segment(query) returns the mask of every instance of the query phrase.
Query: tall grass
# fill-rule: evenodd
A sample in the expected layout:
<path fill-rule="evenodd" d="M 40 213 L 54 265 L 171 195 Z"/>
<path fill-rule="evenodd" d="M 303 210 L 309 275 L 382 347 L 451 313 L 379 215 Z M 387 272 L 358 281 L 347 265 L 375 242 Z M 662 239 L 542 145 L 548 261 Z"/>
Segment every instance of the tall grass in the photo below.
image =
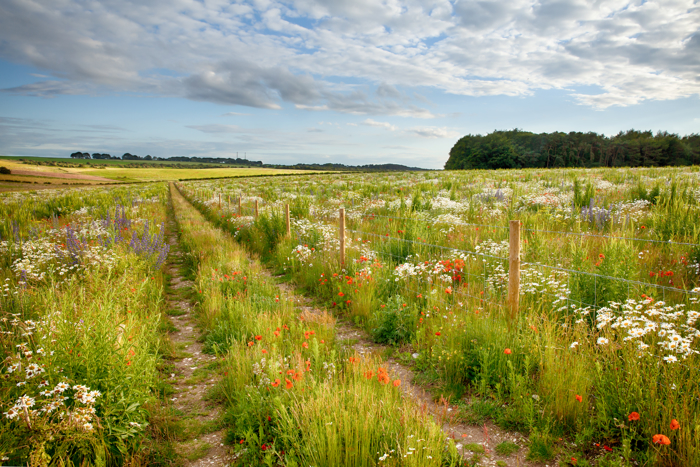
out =
<path fill-rule="evenodd" d="M 106 236 L 127 235 L 122 229 L 103 224 L 98 210 L 90 217 L 76 196 L 65 193 L 61 199 L 67 209 L 55 229 L 41 224 L 40 216 L 24 218 L 28 211 L 19 211 L 9 221 L 26 223 L 13 240 L 3 244 L 2 254 L 5 266 L 1 273 L 6 288 L 0 300 L 3 383 L 0 387 L 0 403 L 3 413 L 0 425 L 0 455 L 8 463 L 36 465 L 117 465 L 146 461 L 151 455 L 143 448 L 151 413 L 146 408 L 155 400 L 156 372 L 160 349 L 159 323 L 163 306 L 163 279 L 151 256 L 134 250 L 127 240 L 104 242 Z M 138 218 L 159 224 L 165 217 L 165 193 L 162 186 L 141 189 L 130 194 L 134 200 L 157 197 L 146 203 L 133 203 L 124 212 L 133 222 L 131 229 L 145 236 Z M 91 201 L 112 213 L 124 193 L 102 189 Z M 35 200 L 36 213 L 51 211 L 51 199 L 44 208 Z M 63 223 L 70 223 L 76 234 L 71 238 L 72 229 L 63 229 Z M 102 235 L 102 246 L 97 240 Z"/>
<path fill-rule="evenodd" d="M 452 443 L 446 441 L 438 424 L 401 396 L 400 381 L 390 378 L 376 358 L 347 354 L 336 346 L 334 318 L 325 313 L 302 311 L 280 296 L 279 289 L 261 272 L 260 266 L 246 260 L 244 249 L 222 231 L 213 227 L 174 190 L 172 194 L 183 242 L 197 260 L 195 280 L 201 297 L 199 311 L 209 351 L 222 355 L 224 376 L 215 394 L 226 404 L 227 441 L 237 448 L 239 462 L 243 465 L 343 465 L 354 466 L 375 465 L 381 459 L 389 465 L 458 465 L 459 457 Z M 360 410 L 371 417 L 372 423 L 357 415 Z"/>
<path fill-rule="evenodd" d="M 497 422 L 532 433 L 541 445 L 565 436 L 581 447 L 576 455 L 591 458 L 607 453 L 606 447 L 638 465 L 700 465 L 699 429 L 696 424 L 700 391 L 695 383 L 698 354 L 697 301 L 692 295 L 659 289 L 657 285 L 690 289 L 699 285 L 700 269 L 693 243 L 698 243 L 698 168 L 680 169 L 619 169 L 479 172 L 431 174 L 314 176 L 276 181 L 276 188 L 264 181 L 238 180 L 234 186 L 219 182 L 182 186 L 185 193 L 209 219 L 228 229 L 252 251 L 265 256 L 277 268 L 318 299 L 366 327 L 380 341 L 389 342 L 388 336 L 399 336 L 407 319 L 418 319 L 414 333 L 407 334 L 425 377 L 437 379 L 445 392 L 458 397 L 466 392 L 500 409 L 489 412 Z M 525 227 L 549 232 L 525 232 L 522 259 L 579 271 L 555 271 L 542 266 L 524 266 L 521 287 L 521 311 L 516 322 L 508 326 L 503 313 L 507 280 L 506 262 L 497 258 L 508 257 L 505 219 L 520 218 Z M 265 194 L 259 219 L 242 217 L 195 194 L 203 186 L 212 193 L 234 189 L 249 196 Z M 286 202 L 309 203 L 309 214 L 293 220 L 292 238 L 278 238 L 276 244 L 262 243 L 264 225 Z M 332 223 L 339 206 L 345 207 L 349 228 L 366 233 L 348 233 L 348 258 L 342 267 L 337 258 L 337 234 Z M 411 309 L 404 320 L 387 305 L 400 301 Z M 671 446 L 653 444 L 656 433 L 671 437 Z M 688 352 L 668 342 L 674 334 L 687 343 Z M 692 245 L 644 242 L 616 237 L 682 242 Z M 639 336 L 627 332 L 645 326 L 650 327 Z M 608 236 L 564 235 L 557 231 Z M 632 412 L 640 413 L 640 420 L 627 420 Z M 671 430 L 672 419 L 679 421 L 677 429 Z"/>

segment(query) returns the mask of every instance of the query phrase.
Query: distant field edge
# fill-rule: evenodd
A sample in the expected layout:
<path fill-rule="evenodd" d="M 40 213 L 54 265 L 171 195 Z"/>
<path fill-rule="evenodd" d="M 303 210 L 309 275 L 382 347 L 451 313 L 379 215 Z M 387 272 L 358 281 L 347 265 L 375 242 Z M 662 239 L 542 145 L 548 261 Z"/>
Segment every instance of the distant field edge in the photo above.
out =
<path fill-rule="evenodd" d="M 283 177 L 303 175 L 322 174 L 332 174 L 336 173 L 340 174 L 349 173 L 342 171 L 314 171 L 300 170 L 295 172 L 285 171 L 282 173 L 257 174 L 251 175 L 245 174 L 214 177 L 190 178 L 181 178 L 177 181 L 190 181 L 211 180 L 215 180 L 233 178 L 248 178 L 271 177 Z"/>

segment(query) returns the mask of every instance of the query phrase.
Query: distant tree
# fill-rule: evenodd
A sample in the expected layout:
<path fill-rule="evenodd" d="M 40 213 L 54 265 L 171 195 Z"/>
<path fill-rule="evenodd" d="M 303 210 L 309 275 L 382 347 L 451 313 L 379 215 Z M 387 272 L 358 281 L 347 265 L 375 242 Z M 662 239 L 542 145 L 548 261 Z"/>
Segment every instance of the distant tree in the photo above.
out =
<path fill-rule="evenodd" d="M 3 166 L 1 167 L 0 168 L 0 174 L 3 174 L 7 175 L 11 174 L 11 170 L 8 168 Z"/>
<path fill-rule="evenodd" d="M 148 155 L 144 157 L 144 160 L 148 160 L 148 161 L 152 160 L 152 157 L 149 155 Z"/>
<path fill-rule="evenodd" d="M 450 157 L 445 165 L 445 170 L 466 169 L 485 169 L 514 168 L 519 166 L 518 160 L 518 156 L 509 138 L 501 132 L 495 132 L 486 136 L 476 135 L 477 136 L 469 135 L 462 138 L 457 142 L 450 152 Z"/>
<path fill-rule="evenodd" d="M 90 159 L 90 154 L 85 152 L 86 153 L 80 152 L 75 152 L 70 155 L 71 158 L 88 159 Z"/>
<path fill-rule="evenodd" d="M 130 154 L 131 153 L 126 153 L 122 155 L 122 160 L 140 160 L 141 158 L 139 156 Z"/>

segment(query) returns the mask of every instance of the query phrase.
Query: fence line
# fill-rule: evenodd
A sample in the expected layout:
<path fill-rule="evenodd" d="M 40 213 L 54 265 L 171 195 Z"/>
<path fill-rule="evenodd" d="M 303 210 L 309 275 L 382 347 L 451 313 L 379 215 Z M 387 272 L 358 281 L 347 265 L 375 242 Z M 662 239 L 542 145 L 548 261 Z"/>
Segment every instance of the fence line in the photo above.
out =
<path fill-rule="evenodd" d="M 408 218 L 397 216 L 386 216 L 374 214 L 370 214 L 362 217 L 371 220 L 376 217 L 385 218 L 391 220 L 395 219 L 404 220 L 414 221 L 416 222 L 421 221 L 426 223 L 429 221 L 418 219 L 412 218 Z M 484 224 L 468 223 L 462 223 L 459 225 L 468 226 L 473 226 L 490 228 L 509 229 L 509 226 L 504 226 Z"/>
<path fill-rule="evenodd" d="M 393 237 L 386 235 L 379 234 L 368 232 L 354 230 L 350 229 L 346 229 L 346 231 L 356 233 L 367 235 L 375 236 L 386 239 L 394 240 L 426 246 L 440 249 L 447 250 L 454 252 L 458 252 L 470 254 L 479 256 L 488 257 L 494 259 L 507 261 L 509 258 L 505 257 L 501 257 L 484 253 L 477 252 L 455 248 L 437 245 L 405 239 Z"/>
<path fill-rule="evenodd" d="M 537 233 L 550 233 L 562 235 L 571 235 L 575 236 L 603 238 L 652 243 L 658 243 L 670 245 L 677 245 L 698 247 L 700 244 L 685 242 L 680 242 L 651 239 L 646 239 L 634 237 L 623 237 L 611 235 L 606 235 L 584 232 L 573 232 L 549 230 L 531 229 L 527 229 L 523 228 L 522 231 Z M 426 223 L 430 221 L 413 218 L 409 218 L 398 216 L 389 216 L 372 213 L 372 214 L 363 215 L 362 218 L 368 220 L 372 220 L 375 218 L 385 218 L 390 220 L 394 219 Z M 459 225 L 499 229 L 510 229 L 506 226 L 488 224 L 466 223 L 462 223 Z"/>
<path fill-rule="evenodd" d="M 700 295 L 700 291 L 690 290 L 610 276 L 539 263 L 523 261 L 519 263 L 524 266 L 532 266 L 550 269 L 571 274 L 578 274 L 599 279 L 611 280 L 627 284 L 629 289 L 630 285 L 645 287 L 652 287 L 663 292 L 676 293 L 688 295 Z M 362 235 L 378 237 L 384 240 L 402 242 L 448 251 L 452 253 L 461 253 L 503 261 L 509 261 L 511 257 L 502 257 L 479 252 L 443 246 L 385 235 L 357 230 L 350 229 L 346 227 L 344 231 Z M 624 237 L 609 236 L 603 235 L 571 232 L 528 229 L 520 229 L 529 232 L 556 233 L 570 235 L 587 236 L 660 243 L 693 246 L 700 246 L 696 244 Z M 371 216 L 392 219 L 399 219 L 417 221 L 419 220 L 394 216 L 383 216 L 374 214 Z M 597 307 L 597 305 L 574 300 L 567 297 L 567 301 L 589 306 Z M 474 226 L 481 226 L 491 228 L 509 228 L 507 227 L 481 224 L 464 224 Z M 389 252 L 383 252 L 394 258 L 405 261 L 405 257 L 393 254 Z M 256 208 L 245 206 L 244 209 L 255 215 Z M 483 273 L 484 293 L 486 293 L 486 272 Z M 538 292 L 560 299 L 559 296 L 542 292 Z M 468 276 L 479 277 L 471 273 L 463 273 Z M 484 299 L 485 298 L 470 296 L 474 298 Z M 597 293 L 597 286 L 594 292 Z"/>
<path fill-rule="evenodd" d="M 537 266 L 563 272 L 580 274 L 598 278 L 614 280 L 636 285 L 649 286 L 680 293 L 700 295 L 700 291 L 688 290 L 648 283 L 576 270 L 533 262 L 521 262 L 522 265 Z M 482 253 L 452 248 L 404 239 L 374 233 L 345 229 L 349 232 L 375 236 L 388 240 L 395 240 L 456 252 L 460 252 L 502 260 L 509 260 L 510 258 L 504 258 Z M 484 275 L 484 291 L 485 297 L 474 296 L 463 292 L 458 289 L 453 289 L 452 299 L 456 301 L 458 296 L 476 299 L 483 303 L 487 303 L 494 306 L 503 308 L 505 304 L 490 301 L 486 297 L 486 281 Z M 639 239 L 598 235 L 589 235 L 598 237 L 614 238 L 684 245 L 697 246 L 696 244 Z M 560 300 L 588 305 L 583 302 L 545 292 L 537 292 Z M 449 303 L 441 298 L 432 296 L 428 298 L 443 305 L 447 308 L 454 307 L 455 303 Z M 526 231 L 570 234 L 579 235 L 588 235 L 569 232 L 561 232 L 530 229 L 521 229 Z M 423 294 L 410 287 L 406 287 L 409 291 L 421 295 Z M 658 385 L 668 390 L 673 389 L 658 381 Z M 584 378 L 591 383 L 595 383 L 593 379 L 586 376 Z M 467 277 L 475 275 L 464 272 Z M 387 253 L 391 256 L 400 258 L 400 256 Z M 574 389 L 567 389 L 568 392 L 574 393 Z M 685 364 L 677 363 L 683 367 L 688 368 Z M 566 291 L 571 291 L 568 283 Z M 506 228 L 498 226 L 486 226 L 491 227 Z M 695 397 L 696 400 L 700 401 L 700 397 Z M 594 304 L 587 304 L 595 308 Z M 567 304 L 567 311 L 571 308 Z M 540 320 L 544 320 L 543 316 L 539 318 Z M 561 348 L 557 350 L 567 350 Z M 255 208 L 246 208 L 252 210 Z"/>
<path fill-rule="evenodd" d="M 667 290 L 671 292 L 677 292 L 685 294 L 689 294 L 700 295 L 700 291 L 694 291 L 694 289 L 688 290 L 644 282 L 616 277 L 603 275 L 584 271 L 574 270 L 556 266 L 552 266 L 540 263 L 532 262 L 523 262 L 520 264 L 538 266 L 570 273 L 580 274 L 603 279 L 615 280 L 631 284 L 645 286 L 649 286 Z"/>
<path fill-rule="evenodd" d="M 612 236 L 588 233 L 584 233 L 560 231 L 541 230 L 533 229 L 523 229 L 524 231 L 540 233 L 555 233 L 565 235 L 570 235 L 595 237 L 634 241 L 654 243 L 659 243 L 673 245 L 696 246 L 700 246 L 700 244 L 681 242 L 665 241 L 661 240 L 649 239 L 643 239 L 632 237 L 624 237 Z"/>
<path fill-rule="evenodd" d="M 679 242 L 650 239 L 645 239 L 634 237 L 622 237 L 611 235 L 606 235 L 583 232 L 574 232 L 547 230 L 531 229 L 523 228 L 522 231 L 538 233 L 551 233 L 563 235 L 570 235 L 586 237 L 593 237 L 614 239 L 663 244 L 689 246 L 700 246 L 700 244 L 684 242 Z M 371 221 L 374 218 L 386 218 L 390 220 L 395 219 L 427 223 L 430 221 L 413 218 L 408 218 L 397 216 L 387 216 L 374 214 L 370 214 L 362 217 Z M 460 226 L 472 226 L 499 229 L 509 229 L 508 226 L 493 225 L 487 224 L 465 223 L 461 223 Z"/>
<path fill-rule="evenodd" d="M 588 272 L 543 264 L 544 263 L 522 261 L 520 265 L 531 265 L 544 267 L 570 273 L 579 274 L 590 276 L 595 276 L 603 279 L 616 280 L 636 285 L 649 286 L 676 292 L 694 294 L 700 294 L 700 292 L 693 292 L 692 290 L 682 289 L 645 282 L 638 281 Z M 469 254 L 486 257 L 499 260 L 508 261 L 510 257 L 501 257 L 493 255 L 456 248 L 446 247 L 412 240 L 404 239 L 368 232 L 346 229 L 346 231 L 361 234 L 375 236 L 389 240 L 393 240 L 416 244 L 429 247 Z"/>
<path fill-rule="evenodd" d="M 592 307 L 596 309 L 602 307 L 598 303 L 598 288 L 597 283 L 599 279 L 614 281 L 627 285 L 627 298 L 631 296 L 630 286 L 651 287 L 664 294 L 664 302 L 666 292 L 688 295 L 700 296 L 700 291 L 690 290 L 610 276 L 539 263 L 522 261 L 520 265 L 545 268 L 567 274 L 567 293 L 565 297 L 543 291 L 536 292 L 566 303 L 567 314 L 570 314 L 570 304 L 577 304 L 583 307 Z M 581 300 L 577 300 L 570 297 L 571 290 L 569 280 L 572 274 L 578 274 L 594 278 L 594 303 L 588 303 Z M 446 250 L 452 253 L 464 253 L 503 261 L 507 261 L 510 259 L 483 253 L 452 248 L 404 239 L 368 232 L 346 229 L 347 232 L 364 235 L 373 236 L 389 241 L 394 240 L 442 250 Z M 486 269 L 484 270 L 483 283 L 484 297 L 467 296 L 486 300 L 492 304 L 496 305 L 489 300 Z M 382 252 L 396 259 L 405 261 L 405 257 L 388 252 Z M 518 286 L 517 291 L 519 297 L 522 293 L 522 287 Z M 480 277 L 471 273 L 465 272 L 468 277 Z M 502 304 L 497 306 L 506 306 Z"/>

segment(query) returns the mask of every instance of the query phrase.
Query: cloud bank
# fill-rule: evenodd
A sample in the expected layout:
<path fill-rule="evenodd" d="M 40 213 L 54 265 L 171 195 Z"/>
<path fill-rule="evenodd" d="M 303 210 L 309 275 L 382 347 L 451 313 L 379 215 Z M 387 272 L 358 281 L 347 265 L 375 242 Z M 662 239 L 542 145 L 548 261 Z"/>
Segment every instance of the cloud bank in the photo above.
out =
<path fill-rule="evenodd" d="M 266 109 L 279 109 L 286 105 L 311 111 L 331 111 L 359 115 L 434 118 L 428 104 L 408 90 L 427 87 L 454 95 L 475 96 L 497 95 L 524 96 L 546 89 L 563 89 L 579 104 L 596 108 L 633 105 L 648 100 L 668 100 L 700 94 L 700 7 L 691 0 L 622 1 L 550 0 L 414 0 L 377 2 L 372 0 L 256 0 L 248 2 L 177 0 L 106 0 L 101 2 L 8 0 L 0 1 L 0 57 L 8 61 L 35 66 L 50 78 L 3 90 L 10 93 L 46 97 L 61 95 L 131 92 Z"/>

